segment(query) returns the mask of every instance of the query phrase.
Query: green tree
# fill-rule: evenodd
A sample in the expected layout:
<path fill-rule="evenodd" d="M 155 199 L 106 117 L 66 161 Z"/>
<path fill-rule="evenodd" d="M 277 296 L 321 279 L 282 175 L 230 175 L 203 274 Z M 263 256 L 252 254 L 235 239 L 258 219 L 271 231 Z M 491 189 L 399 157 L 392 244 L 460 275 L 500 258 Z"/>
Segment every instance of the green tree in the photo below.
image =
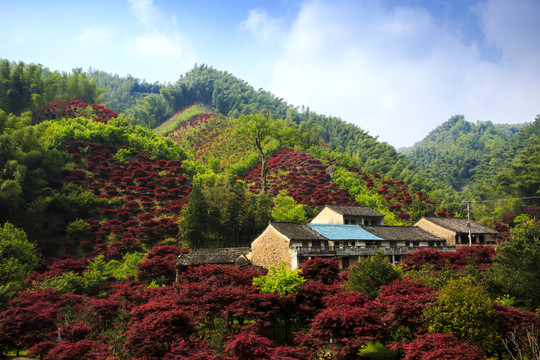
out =
<path fill-rule="evenodd" d="M 90 225 L 85 221 L 80 219 L 76 219 L 76 220 L 68 224 L 66 228 L 66 234 L 68 239 L 72 241 L 76 244 L 80 243 L 82 241 L 87 240 L 90 234 Z"/>
<path fill-rule="evenodd" d="M 349 276 L 347 280 L 343 285 L 344 290 L 354 291 L 363 293 L 373 298 L 377 297 L 378 291 L 380 286 L 388 284 L 401 277 L 401 273 L 395 266 L 391 264 L 388 258 L 384 256 L 382 252 L 377 252 L 375 255 L 363 258 L 349 268 Z"/>
<path fill-rule="evenodd" d="M 244 194 L 244 189 L 242 183 L 237 181 L 235 177 L 230 174 L 217 174 L 212 173 L 208 176 L 205 176 L 202 180 L 202 191 L 207 208 L 208 218 L 213 220 L 206 223 L 208 241 L 212 241 L 212 246 L 233 246 L 238 240 L 240 224 L 238 220 Z"/>
<path fill-rule="evenodd" d="M 508 294 L 516 299 L 516 305 L 520 306 L 524 306 L 533 311 L 540 307 L 540 268 L 538 265 L 538 259 L 540 259 L 540 220 L 530 219 L 526 216 L 522 215 L 516 219 L 518 224 L 515 228 L 511 230 L 511 237 L 509 240 L 498 247 L 494 261 L 487 274 L 487 279 L 488 285 L 493 294 L 497 296 Z"/>
<path fill-rule="evenodd" d="M 296 293 L 301 285 L 307 280 L 301 276 L 301 269 L 288 269 L 287 265 L 283 262 L 278 266 L 270 266 L 266 275 L 259 277 L 253 278 L 253 285 L 258 287 L 262 292 L 271 293 L 277 293 L 283 296 Z"/>
<path fill-rule="evenodd" d="M 496 336 L 496 314 L 492 307 L 492 300 L 484 288 L 480 285 L 473 285 L 471 279 L 463 278 L 451 281 L 439 291 L 436 302 L 425 309 L 423 315 L 428 331 L 432 333 L 449 333 L 453 334 L 461 340 L 473 345 L 477 346 L 488 352 L 493 351 L 497 341 Z"/>
<path fill-rule="evenodd" d="M 260 114 L 253 114 L 251 115 L 243 115 L 239 117 L 237 121 L 239 126 L 237 133 L 244 137 L 249 141 L 260 158 L 261 164 L 261 193 L 266 193 L 267 188 L 266 184 L 266 180 L 268 168 L 268 161 L 271 156 L 284 147 L 292 145 L 296 143 L 298 139 L 298 131 L 291 125 L 287 125 L 282 121 L 270 115 L 265 116 Z"/>
<path fill-rule="evenodd" d="M 274 221 L 283 222 L 306 222 L 306 212 L 303 205 L 297 204 L 293 198 L 284 194 L 280 193 L 274 199 L 274 207 L 272 211 L 272 217 Z"/>
<path fill-rule="evenodd" d="M 0 285 L 6 285 L 13 282 L 19 282 L 24 281 L 29 272 L 35 269 L 39 264 L 39 260 L 36 255 L 35 244 L 28 241 L 27 237 L 24 231 L 15 227 L 10 223 L 7 222 L 0 226 Z"/>
<path fill-rule="evenodd" d="M 204 199 L 200 186 L 195 185 L 190 193 L 189 200 L 183 215 L 183 219 L 181 225 L 181 231 L 184 240 L 188 242 L 191 248 L 198 248 L 204 246 L 206 235 L 206 228 L 208 217 L 207 205 Z"/>

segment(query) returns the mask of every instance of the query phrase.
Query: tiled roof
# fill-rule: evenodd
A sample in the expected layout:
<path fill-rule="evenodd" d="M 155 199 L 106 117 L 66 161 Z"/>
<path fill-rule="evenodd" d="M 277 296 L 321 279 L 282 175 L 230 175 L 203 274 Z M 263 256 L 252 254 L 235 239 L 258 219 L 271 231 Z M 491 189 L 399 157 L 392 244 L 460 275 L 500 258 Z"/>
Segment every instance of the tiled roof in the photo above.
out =
<path fill-rule="evenodd" d="M 237 248 L 226 248 L 204 249 L 191 249 L 189 254 L 183 254 L 179 255 L 176 261 L 177 266 L 199 265 L 202 264 L 234 264 L 241 255 L 247 255 L 252 250 L 248 247 L 241 247 Z"/>
<path fill-rule="evenodd" d="M 326 205 L 326 207 L 342 215 L 351 216 L 364 216 L 379 217 L 383 217 L 384 215 L 373 209 L 369 207 L 365 206 L 340 205 Z"/>
<path fill-rule="evenodd" d="M 270 225 L 273 227 L 279 232 L 291 240 L 327 240 L 325 237 L 314 231 L 305 223 L 298 223 L 276 222 L 272 222 Z"/>
<path fill-rule="evenodd" d="M 384 226 L 362 226 L 365 230 L 385 240 L 396 241 L 444 241 L 444 239 L 431 234 L 415 226 Z"/>
<path fill-rule="evenodd" d="M 437 217 L 424 217 L 426 220 L 450 230 L 454 231 L 458 233 L 468 233 L 467 222 L 469 221 L 465 218 L 459 218 Z M 498 232 L 488 227 L 482 225 L 478 223 L 471 220 L 470 222 L 471 226 L 471 233 L 478 234 L 498 234 Z"/>
<path fill-rule="evenodd" d="M 375 235 L 365 230 L 357 225 L 318 224 L 306 224 L 312 229 L 326 238 L 330 240 L 383 240 Z"/>

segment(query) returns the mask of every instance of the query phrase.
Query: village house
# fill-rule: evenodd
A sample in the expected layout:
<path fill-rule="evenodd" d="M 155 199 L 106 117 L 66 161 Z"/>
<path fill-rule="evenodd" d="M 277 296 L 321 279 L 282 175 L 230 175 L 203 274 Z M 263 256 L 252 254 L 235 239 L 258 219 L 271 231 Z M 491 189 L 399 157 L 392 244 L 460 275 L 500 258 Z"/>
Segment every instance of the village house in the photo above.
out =
<path fill-rule="evenodd" d="M 441 238 L 445 239 L 447 246 L 454 246 L 485 245 L 496 245 L 496 236 L 498 232 L 471 220 L 463 218 L 431 217 L 422 217 L 415 225 L 423 230 Z M 469 228 L 470 230 L 471 239 L 469 241 Z"/>
<path fill-rule="evenodd" d="M 180 255 L 176 261 L 177 279 L 187 266 L 206 264 L 226 264 L 240 266 L 252 265 L 266 268 L 284 263 L 293 270 L 309 259 L 320 257 L 332 257 L 338 260 L 340 268 L 344 269 L 362 258 L 381 252 L 396 264 L 407 253 L 422 249 L 434 248 L 440 251 L 455 251 L 457 246 L 488 244 L 495 244 L 496 231 L 472 221 L 460 218 L 432 217 L 424 217 L 413 226 L 383 226 L 384 215 L 368 207 L 358 206 L 327 205 L 310 223 L 271 222 L 266 228 L 252 243 L 250 248 L 205 249 L 194 249 L 188 254 Z M 469 228 L 472 239 L 469 243 Z"/>
<path fill-rule="evenodd" d="M 178 283 L 182 272 L 186 270 L 189 266 L 210 264 L 223 265 L 229 265 L 241 267 L 252 265 L 248 257 L 251 251 L 250 247 L 239 247 L 237 248 L 217 248 L 191 249 L 188 254 L 180 254 L 177 258 L 175 263 L 176 271 L 176 280 Z"/>
<path fill-rule="evenodd" d="M 445 240 L 415 227 L 365 226 L 338 224 L 270 223 L 260 236 L 253 241 L 252 246 L 251 260 L 253 265 L 267 268 L 285 262 L 292 270 L 303 264 L 305 260 L 317 257 L 330 257 L 338 259 L 340 268 L 344 269 L 358 260 L 362 257 L 373 255 L 380 250 L 394 262 L 398 262 L 405 253 L 432 246 L 444 251 L 453 251 L 456 249 L 445 247 Z"/>
<path fill-rule="evenodd" d="M 302 261 L 302 257 L 298 255 L 298 248 L 312 249 L 316 256 L 331 256 L 327 251 L 329 244 L 328 239 L 316 232 L 305 223 L 295 223 L 271 222 L 263 232 L 251 243 L 251 260 L 253 265 L 267 268 L 270 266 L 276 266 L 283 262 L 289 267 L 294 269 L 298 267 Z"/>
<path fill-rule="evenodd" d="M 369 207 L 365 206 L 332 205 L 326 205 L 311 222 L 315 224 L 340 224 L 373 225 L 384 225 L 384 215 Z"/>

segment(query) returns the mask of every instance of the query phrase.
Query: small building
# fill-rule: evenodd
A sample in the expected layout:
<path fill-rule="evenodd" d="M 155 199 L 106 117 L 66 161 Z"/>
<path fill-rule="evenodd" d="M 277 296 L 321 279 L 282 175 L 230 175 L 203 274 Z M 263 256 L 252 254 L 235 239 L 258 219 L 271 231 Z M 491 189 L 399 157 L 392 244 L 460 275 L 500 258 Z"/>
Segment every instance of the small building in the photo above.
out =
<path fill-rule="evenodd" d="M 383 239 L 367 231 L 358 225 L 332 224 L 319 224 L 309 223 L 309 227 L 329 240 L 329 250 L 332 250 L 333 257 L 337 258 L 341 269 L 344 269 L 353 263 L 359 260 L 362 255 L 367 252 L 371 253 L 381 246 Z M 301 255 L 308 255 L 310 249 L 304 249 L 297 249 Z"/>
<path fill-rule="evenodd" d="M 446 240 L 423 230 L 416 226 L 361 226 L 367 231 L 385 240 L 380 243 L 383 252 L 388 252 L 392 259 L 392 262 L 399 262 L 405 253 L 415 251 L 419 249 L 435 248 L 440 251 L 455 251 L 455 247 L 446 247 Z"/>
<path fill-rule="evenodd" d="M 292 269 L 296 268 L 307 260 L 316 257 L 330 257 L 338 259 L 340 268 L 344 269 L 366 256 L 374 255 L 380 251 L 394 262 L 399 261 L 404 254 L 417 250 L 422 247 L 436 247 L 441 250 L 455 251 L 455 248 L 444 247 L 445 240 L 415 227 L 367 226 L 338 224 L 270 223 L 266 229 L 253 242 L 251 246 L 251 260 L 254 266 L 260 266 L 266 268 L 285 262 Z"/>
<path fill-rule="evenodd" d="M 316 217 L 310 222 L 316 224 L 336 224 L 369 225 L 384 225 L 384 215 L 369 207 L 365 206 L 337 205 L 326 205 Z"/>
<path fill-rule="evenodd" d="M 248 247 L 239 247 L 237 248 L 215 248 L 191 249 L 189 253 L 185 254 L 180 254 L 177 258 L 175 263 L 176 267 L 176 279 L 177 283 L 181 274 L 184 271 L 190 266 L 207 264 L 226 265 L 232 265 L 240 267 L 245 266 L 250 266 L 251 262 L 249 259 L 249 255 L 252 250 Z"/>
<path fill-rule="evenodd" d="M 285 262 L 292 269 L 297 268 L 299 264 L 298 253 L 298 248 L 309 248 L 315 251 L 318 250 L 320 254 L 325 253 L 329 245 L 328 239 L 323 236 L 312 229 L 307 224 L 302 223 L 271 222 L 263 232 L 251 243 L 251 261 L 254 266 L 260 266 L 266 268 L 270 266 L 278 266 L 281 262 Z"/>
<path fill-rule="evenodd" d="M 463 246 L 484 244 L 487 245 L 496 245 L 495 237 L 499 232 L 471 220 L 470 222 L 465 218 L 431 217 L 422 217 L 415 225 L 421 229 L 434 235 L 445 239 L 447 246 Z M 469 241 L 469 223 L 470 227 L 471 241 Z"/>

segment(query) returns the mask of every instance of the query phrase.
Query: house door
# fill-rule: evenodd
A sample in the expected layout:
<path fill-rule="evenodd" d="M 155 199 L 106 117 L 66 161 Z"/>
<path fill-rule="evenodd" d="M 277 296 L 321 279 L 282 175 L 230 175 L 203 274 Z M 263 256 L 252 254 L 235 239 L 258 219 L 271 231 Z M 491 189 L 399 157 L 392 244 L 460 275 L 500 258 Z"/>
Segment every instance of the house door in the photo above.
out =
<path fill-rule="evenodd" d="M 349 258 L 348 257 L 344 257 L 340 260 L 342 260 L 342 269 L 344 269 L 348 268 L 350 264 L 349 262 Z"/>

